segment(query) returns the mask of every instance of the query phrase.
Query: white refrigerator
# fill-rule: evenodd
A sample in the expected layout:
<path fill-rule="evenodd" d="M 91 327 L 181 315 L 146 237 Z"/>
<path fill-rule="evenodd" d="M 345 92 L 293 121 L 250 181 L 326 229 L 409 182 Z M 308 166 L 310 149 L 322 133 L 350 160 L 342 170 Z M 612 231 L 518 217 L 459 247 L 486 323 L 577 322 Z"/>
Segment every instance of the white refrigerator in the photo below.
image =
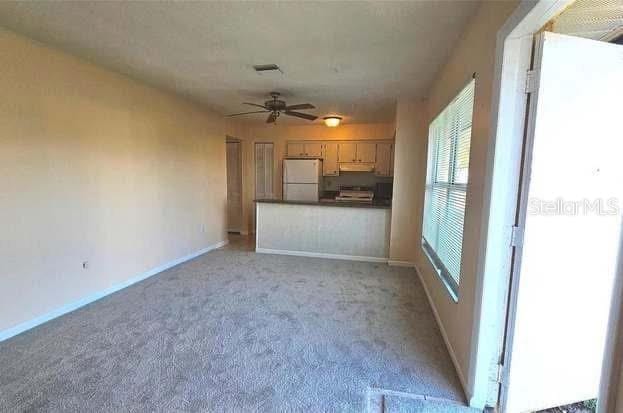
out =
<path fill-rule="evenodd" d="M 321 189 L 322 167 L 322 160 L 318 159 L 284 159 L 283 164 L 283 199 L 291 201 L 319 201 Z"/>

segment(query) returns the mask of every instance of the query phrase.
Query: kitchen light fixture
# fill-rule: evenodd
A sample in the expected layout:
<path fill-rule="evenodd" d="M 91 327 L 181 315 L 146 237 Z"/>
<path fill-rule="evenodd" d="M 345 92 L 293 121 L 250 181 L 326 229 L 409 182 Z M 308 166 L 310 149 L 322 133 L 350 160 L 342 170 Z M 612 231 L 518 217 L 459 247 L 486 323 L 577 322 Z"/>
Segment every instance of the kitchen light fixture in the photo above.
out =
<path fill-rule="evenodd" d="M 336 116 L 328 116 L 323 118 L 324 120 L 325 125 L 328 127 L 337 127 L 340 123 L 342 119 L 342 117 Z"/>

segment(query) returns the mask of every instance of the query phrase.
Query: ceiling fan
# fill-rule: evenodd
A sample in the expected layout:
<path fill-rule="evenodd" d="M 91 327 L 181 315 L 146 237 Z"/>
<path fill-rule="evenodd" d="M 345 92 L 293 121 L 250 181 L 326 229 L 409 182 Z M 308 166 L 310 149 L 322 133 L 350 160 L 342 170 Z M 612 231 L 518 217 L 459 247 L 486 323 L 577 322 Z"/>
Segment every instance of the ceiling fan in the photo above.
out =
<path fill-rule="evenodd" d="M 279 99 L 280 93 L 276 92 L 271 92 L 270 95 L 273 99 L 265 101 L 263 105 L 245 102 L 243 104 L 262 108 L 263 110 L 239 113 L 226 115 L 228 117 L 260 113 L 269 113 L 266 123 L 275 123 L 277 118 L 283 113 L 283 114 L 300 118 L 312 121 L 317 119 L 317 116 L 312 115 L 295 111 L 295 110 L 308 109 L 315 109 L 314 105 L 307 103 L 287 106 L 285 101 Z"/>

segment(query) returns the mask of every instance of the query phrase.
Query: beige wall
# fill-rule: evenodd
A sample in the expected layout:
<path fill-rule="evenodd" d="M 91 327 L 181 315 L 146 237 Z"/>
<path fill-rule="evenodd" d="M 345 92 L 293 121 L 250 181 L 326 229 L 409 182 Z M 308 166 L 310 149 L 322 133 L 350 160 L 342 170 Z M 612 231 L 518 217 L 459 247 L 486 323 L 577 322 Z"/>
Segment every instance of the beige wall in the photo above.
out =
<path fill-rule="evenodd" d="M 144 272 L 225 240 L 226 179 L 225 168 L 225 126 L 221 118 L 185 101 L 8 32 L 0 30 L 0 89 L 3 95 L 0 106 L 0 331 L 11 327 L 127 280 Z M 89 261 L 88 269 L 82 269 L 82 261 Z"/>
<path fill-rule="evenodd" d="M 295 126 L 281 123 L 274 125 L 249 123 L 238 125 L 235 131 L 236 137 L 243 140 L 243 153 L 244 171 L 243 188 L 244 192 L 243 205 L 243 222 L 247 223 L 248 232 L 253 232 L 255 227 L 254 218 L 254 205 L 253 201 L 255 192 L 254 171 L 254 154 L 253 150 L 255 142 L 273 142 L 275 146 L 275 160 L 274 187 L 276 196 L 281 198 L 281 181 L 282 161 L 286 153 L 286 144 L 288 140 L 356 140 L 393 139 L 395 128 L 394 123 L 364 124 L 344 124 L 336 128 L 329 128 L 321 124 Z"/>
<path fill-rule="evenodd" d="M 426 101 L 400 99 L 397 104 L 396 117 L 396 132 L 394 174 L 394 188 L 392 204 L 392 224 L 390 248 L 390 260 L 401 264 L 414 263 L 417 252 L 417 247 L 420 243 L 421 235 L 424 188 L 426 177 L 426 155 L 428 123 Z"/>
<path fill-rule="evenodd" d="M 484 179 L 487 151 L 492 132 L 490 128 L 496 33 L 517 5 L 516 1 L 500 2 L 483 2 L 478 11 L 469 24 L 444 67 L 439 73 L 427 96 L 426 125 L 443 109 L 471 78 L 473 73 L 477 74 L 470 160 L 470 172 L 464 233 L 462 270 L 458 304 L 453 301 L 428 259 L 420 248 L 421 225 L 426 166 L 424 161 L 427 136 L 427 132 L 419 132 L 419 143 L 412 143 L 410 159 L 405 159 L 403 163 L 415 165 L 419 169 L 410 171 L 412 184 L 417 187 L 417 193 L 412 195 L 415 220 L 409 220 L 409 214 L 400 215 L 392 223 L 392 227 L 410 224 L 415 241 L 412 245 L 416 265 L 425 282 L 447 338 L 462 380 L 465 386 L 470 367 L 470 356 L 474 318 L 475 285 L 481 233 Z M 407 122 L 410 129 L 418 126 L 409 125 L 417 119 L 419 108 L 412 103 L 398 104 L 397 131 L 397 147 L 402 140 L 401 123 Z M 396 167 L 395 186 L 403 186 L 399 171 L 402 161 Z M 396 256 L 405 257 L 410 255 L 396 247 Z M 414 115 L 401 115 L 410 112 Z"/>

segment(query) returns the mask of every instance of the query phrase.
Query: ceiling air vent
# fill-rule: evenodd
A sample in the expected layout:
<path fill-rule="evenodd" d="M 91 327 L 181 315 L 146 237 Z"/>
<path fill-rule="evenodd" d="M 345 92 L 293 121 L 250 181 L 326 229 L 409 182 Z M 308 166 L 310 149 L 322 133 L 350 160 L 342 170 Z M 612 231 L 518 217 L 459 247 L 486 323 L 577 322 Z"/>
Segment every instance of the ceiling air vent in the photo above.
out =
<path fill-rule="evenodd" d="M 261 74 L 267 72 L 272 72 L 276 71 L 282 73 L 280 74 L 284 74 L 277 64 L 265 64 L 263 65 L 253 65 L 254 70 L 258 73 Z"/>

